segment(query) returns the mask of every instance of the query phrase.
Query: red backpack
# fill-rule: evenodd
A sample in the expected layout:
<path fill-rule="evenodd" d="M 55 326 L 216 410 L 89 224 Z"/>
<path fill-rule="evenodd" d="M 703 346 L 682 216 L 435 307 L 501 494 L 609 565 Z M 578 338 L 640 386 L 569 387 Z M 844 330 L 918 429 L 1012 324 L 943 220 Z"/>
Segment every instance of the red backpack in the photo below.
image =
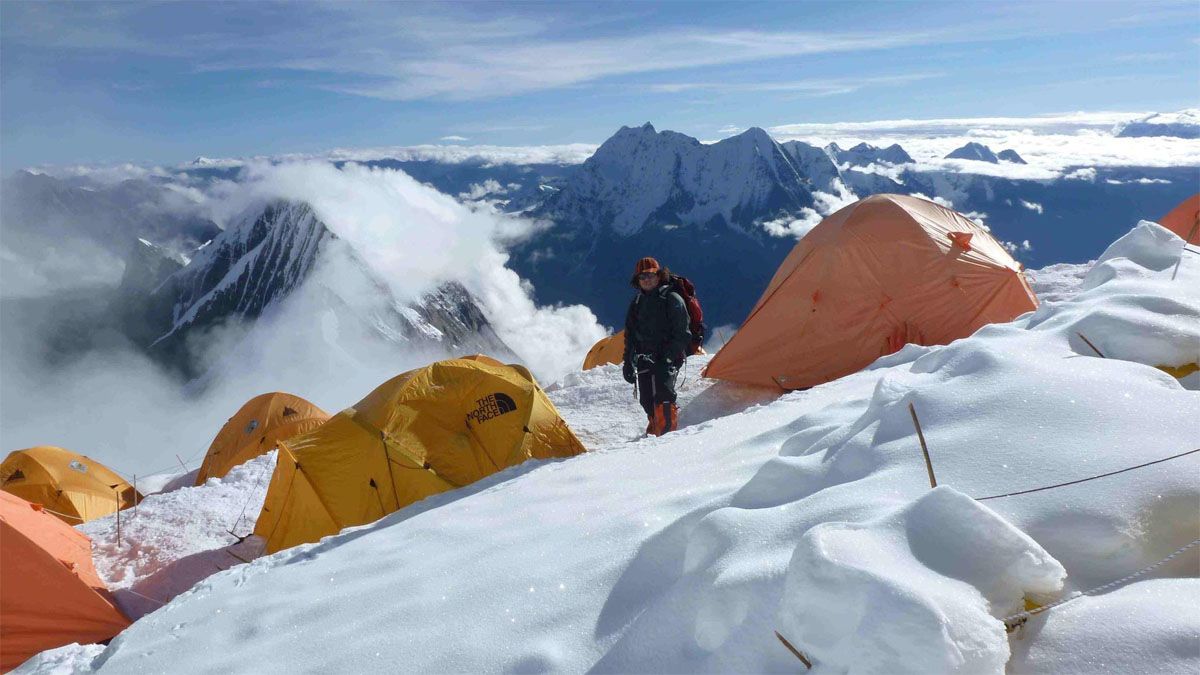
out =
<path fill-rule="evenodd" d="M 692 338 L 689 346 L 688 355 L 700 354 L 705 335 L 705 326 L 703 322 L 703 311 L 695 292 L 695 286 L 690 280 L 682 276 L 671 274 L 669 282 L 671 290 L 679 294 L 683 299 L 689 315 L 689 328 Z"/>

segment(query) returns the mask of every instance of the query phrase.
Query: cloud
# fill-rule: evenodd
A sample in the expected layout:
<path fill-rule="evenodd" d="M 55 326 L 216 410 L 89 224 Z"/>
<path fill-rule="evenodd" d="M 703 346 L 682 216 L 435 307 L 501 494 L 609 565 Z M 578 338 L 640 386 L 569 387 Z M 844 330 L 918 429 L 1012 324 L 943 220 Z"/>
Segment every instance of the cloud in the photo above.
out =
<path fill-rule="evenodd" d="M 899 142 L 914 159 L 916 170 L 970 173 L 1026 180 L 1052 180 L 1077 167 L 1147 166 L 1152 167 L 1200 166 L 1200 140 L 1165 137 L 1121 138 L 1113 135 L 1112 130 L 1117 124 L 1146 117 L 1147 112 L 1098 112 L 1063 113 L 1024 117 L 905 119 L 839 123 L 803 123 L 774 126 L 768 130 L 780 141 L 799 140 L 820 146 L 833 141 L 845 147 L 861 142 L 884 146 Z M 1027 161 L 1027 165 L 944 159 L 946 154 L 970 141 L 982 142 L 995 150 L 1014 149 Z"/>
<path fill-rule="evenodd" d="M 885 86 L 898 86 L 944 76 L 940 73 L 916 73 L 887 76 L 825 79 L 814 79 L 768 82 L 695 82 L 661 83 L 647 85 L 647 89 L 652 92 L 673 94 L 677 93 L 699 91 L 714 93 L 770 93 L 793 94 L 816 97 L 838 95 L 852 93 L 868 87 Z"/>
<path fill-rule="evenodd" d="M 1024 200 L 1019 200 L 1020 205 L 1028 210 L 1036 212 L 1040 215 L 1044 213 L 1044 209 L 1041 204 Z"/>
<path fill-rule="evenodd" d="M 0 302 L 3 349 L 0 353 L 0 425 L 10 448 L 50 443 L 81 451 L 130 473 L 173 468 L 177 454 L 194 467 L 223 422 L 250 396 L 273 390 L 296 392 L 332 412 L 349 406 L 387 378 L 435 359 L 460 355 L 453 346 L 433 351 L 380 339 L 370 320 L 388 310 L 393 296 L 379 292 L 378 279 L 401 300 L 410 300 L 448 280 L 460 283 L 474 296 L 496 333 L 544 383 L 577 368 L 588 348 L 606 333 L 586 306 L 537 307 L 531 299 L 530 288 L 505 266 L 506 258 L 492 240 L 534 226 L 528 222 L 469 208 L 400 172 L 350 164 L 340 169 L 322 161 L 281 164 L 257 163 L 246 166 L 241 183 L 219 183 L 204 195 L 220 222 L 230 223 L 257 202 L 278 198 L 308 202 L 338 238 L 324 248 L 308 281 L 250 325 L 228 324 L 194 337 L 193 343 L 210 368 L 204 382 L 185 385 L 147 359 L 105 323 L 107 296 L 80 301 L 65 295 L 41 298 L 37 303 Z M 51 363 L 43 357 L 58 335 L 86 334 L 94 346 Z M 88 411 L 63 424 L 62 411 Z"/>
<path fill-rule="evenodd" d="M 764 222 L 760 224 L 768 234 L 778 237 L 792 237 L 799 240 L 815 227 L 827 216 L 857 201 L 858 197 L 839 178 L 833 181 L 834 193 L 813 191 L 815 209 L 809 208 L 802 208 L 799 218 L 782 218 Z"/>
<path fill-rule="evenodd" d="M 1094 182 L 1097 176 L 1097 170 L 1093 167 L 1088 167 L 1084 168 L 1080 168 L 1064 175 L 1063 178 L 1067 180 L 1076 180 Z"/>
<path fill-rule="evenodd" d="M 442 136 L 439 140 L 449 142 L 465 142 L 469 140 L 467 137 L 456 135 L 450 135 L 446 136 Z"/>

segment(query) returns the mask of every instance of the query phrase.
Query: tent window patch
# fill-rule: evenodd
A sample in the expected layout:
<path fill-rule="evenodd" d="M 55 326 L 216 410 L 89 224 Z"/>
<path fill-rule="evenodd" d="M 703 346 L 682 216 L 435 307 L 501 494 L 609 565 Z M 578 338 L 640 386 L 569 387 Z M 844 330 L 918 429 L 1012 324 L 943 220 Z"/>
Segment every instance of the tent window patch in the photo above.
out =
<path fill-rule="evenodd" d="M 87 466 L 77 460 L 73 460 L 68 463 L 69 468 L 75 471 L 82 473 L 87 473 Z"/>
<path fill-rule="evenodd" d="M 477 408 L 467 415 L 467 420 L 482 423 L 501 415 L 515 411 L 517 407 L 513 399 L 504 393 L 497 392 L 476 400 Z"/>
<path fill-rule="evenodd" d="M 259 424 L 257 420 L 252 419 L 248 424 L 245 429 L 245 433 L 250 434 L 254 432 L 258 428 Z"/>

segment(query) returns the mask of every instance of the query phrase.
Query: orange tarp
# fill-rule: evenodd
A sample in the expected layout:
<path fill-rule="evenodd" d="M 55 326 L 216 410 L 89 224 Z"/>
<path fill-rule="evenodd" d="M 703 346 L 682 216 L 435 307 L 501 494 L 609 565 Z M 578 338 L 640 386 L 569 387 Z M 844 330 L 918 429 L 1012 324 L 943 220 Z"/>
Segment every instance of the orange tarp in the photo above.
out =
<path fill-rule="evenodd" d="M 128 619 L 115 607 L 94 568 L 91 556 L 91 542 L 86 536 L 24 499 L 0 491 L 0 649 L 0 671 L 8 672 L 38 652 L 76 642 L 86 644 L 110 639 L 129 625 Z"/>
<path fill-rule="evenodd" d="M 1161 220 L 1160 225 L 1170 230 L 1185 240 L 1188 244 L 1200 244 L 1200 192 L 1182 202 Z"/>
<path fill-rule="evenodd" d="M 69 524 L 74 525 L 111 514 L 134 505 L 142 498 L 124 478 L 97 461 L 62 448 L 53 446 L 39 446 L 11 452 L 0 466 L 0 489 L 31 502 L 41 504 Z"/>
<path fill-rule="evenodd" d="M 582 369 L 587 370 L 602 365 L 623 363 L 625 343 L 624 329 L 613 335 L 603 338 L 592 347 L 585 358 Z"/>
<path fill-rule="evenodd" d="M 879 357 L 899 350 L 905 343 L 943 344 L 969 335 L 987 323 L 1008 321 L 1037 307 L 1037 301 L 1018 264 L 985 229 L 960 214 L 920 198 L 884 194 L 865 198 L 827 217 L 796 244 L 737 333 L 714 357 L 705 373 L 708 377 L 792 389 L 811 387 L 860 370 Z"/>
<path fill-rule="evenodd" d="M 207 452 L 196 478 L 195 485 L 202 485 L 208 478 L 223 477 L 232 469 L 277 447 L 279 441 L 315 430 L 330 418 L 329 414 L 303 398 L 282 392 L 274 392 L 256 396 L 245 403 L 227 422 L 218 433 Z"/>

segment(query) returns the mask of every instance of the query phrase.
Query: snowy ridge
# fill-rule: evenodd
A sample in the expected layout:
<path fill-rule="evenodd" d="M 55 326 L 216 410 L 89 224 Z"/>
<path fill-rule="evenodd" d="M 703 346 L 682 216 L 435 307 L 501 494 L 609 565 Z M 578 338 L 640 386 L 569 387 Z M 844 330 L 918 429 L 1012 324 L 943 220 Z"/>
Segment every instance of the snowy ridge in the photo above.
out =
<path fill-rule="evenodd" d="M 757 394 L 711 384 L 697 391 L 685 406 L 688 426 L 664 438 L 629 441 L 640 425 L 632 393 L 615 367 L 587 371 L 546 390 L 569 422 L 585 431 L 590 453 L 567 461 L 527 463 L 469 487 L 432 498 L 374 523 L 214 575 L 129 628 L 106 648 L 64 648 L 28 663 L 21 672 L 50 672 L 55 665 L 104 672 L 158 672 L 187 662 L 214 671 L 293 672 L 296 668 L 361 672 L 395 668 L 417 671 L 773 672 L 797 670 L 796 660 L 773 636 L 777 630 L 816 663 L 818 672 L 1096 672 L 1193 672 L 1200 615 L 1178 609 L 1198 592 L 1195 555 L 1155 570 L 1158 577 L 1037 615 L 1011 637 L 1000 620 L 1028 599 L 1039 602 L 1123 577 L 1196 538 L 1196 456 L 1086 483 L 984 502 L 972 499 L 1097 475 L 1200 446 L 1198 380 L 1179 381 L 1154 367 L 1192 358 L 1200 337 L 1200 260 L 1182 254 L 1182 241 L 1153 223 L 1142 223 L 1108 249 L 1084 278 L 1078 296 L 1051 301 L 1009 324 L 990 326 L 944 347 L 907 347 L 852 376 L 763 404 Z M 941 488 L 931 491 L 909 407 L 917 411 Z M 1082 331 L 1109 355 L 1100 359 L 1077 336 Z"/>

